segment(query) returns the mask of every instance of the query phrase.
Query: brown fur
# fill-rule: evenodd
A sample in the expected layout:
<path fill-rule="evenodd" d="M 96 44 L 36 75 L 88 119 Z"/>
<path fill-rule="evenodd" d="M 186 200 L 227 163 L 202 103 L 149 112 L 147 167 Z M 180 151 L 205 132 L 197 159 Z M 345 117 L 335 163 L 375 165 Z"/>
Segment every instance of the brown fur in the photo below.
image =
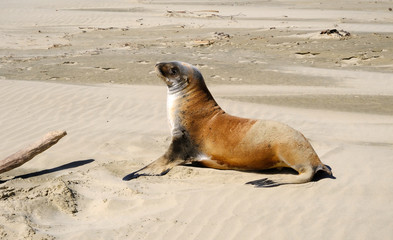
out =
<path fill-rule="evenodd" d="M 332 175 L 330 169 L 321 162 L 311 145 L 301 133 L 284 124 L 276 122 L 241 118 L 229 115 L 220 108 L 206 87 L 203 77 L 197 69 L 190 64 L 178 62 L 156 64 L 157 75 L 168 85 L 168 115 L 172 130 L 172 142 L 166 153 L 157 160 L 126 178 L 133 178 L 143 175 L 163 175 L 176 165 L 194 162 L 198 162 L 204 166 L 218 169 L 257 170 L 286 167 L 291 168 L 298 172 L 298 175 L 287 175 L 280 178 L 263 179 L 248 183 L 261 187 L 266 187 L 292 183 L 303 183 L 311 180 L 316 171 L 322 170 Z"/>

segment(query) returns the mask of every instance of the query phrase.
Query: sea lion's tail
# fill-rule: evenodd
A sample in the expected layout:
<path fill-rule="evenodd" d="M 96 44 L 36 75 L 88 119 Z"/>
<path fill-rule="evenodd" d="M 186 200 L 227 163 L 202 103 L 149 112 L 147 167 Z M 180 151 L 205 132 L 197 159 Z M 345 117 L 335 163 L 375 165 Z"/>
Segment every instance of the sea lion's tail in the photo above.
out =
<path fill-rule="evenodd" d="M 323 171 L 329 175 L 329 176 L 333 176 L 333 174 L 330 167 L 321 163 L 320 166 L 319 164 L 315 170 L 315 173 L 319 171 Z"/>

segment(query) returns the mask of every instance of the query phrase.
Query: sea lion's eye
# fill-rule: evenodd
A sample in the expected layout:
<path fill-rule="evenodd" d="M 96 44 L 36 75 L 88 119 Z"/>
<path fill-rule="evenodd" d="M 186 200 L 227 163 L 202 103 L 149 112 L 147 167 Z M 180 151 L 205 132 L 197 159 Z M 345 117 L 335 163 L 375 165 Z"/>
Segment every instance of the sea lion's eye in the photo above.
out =
<path fill-rule="evenodd" d="M 177 68 L 171 68 L 170 71 L 171 76 L 172 75 L 176 75 L 178 72 Z"/>

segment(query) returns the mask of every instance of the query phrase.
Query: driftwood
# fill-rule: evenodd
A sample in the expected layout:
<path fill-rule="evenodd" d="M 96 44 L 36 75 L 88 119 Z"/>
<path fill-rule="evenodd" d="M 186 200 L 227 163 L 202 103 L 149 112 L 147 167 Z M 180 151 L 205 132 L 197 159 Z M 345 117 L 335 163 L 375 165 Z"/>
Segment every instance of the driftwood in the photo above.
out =
<path fill-rule="evenodd" d="M 67 135 L 66 131 L 54 131 L 46 134 L 43 138 L 27 147 L 15 153 L 0 161 L 0 173 L 6 172 L 18 167 L 22 165 L 36 156 L 49 148 L 55 144 L 63 137 Z"/>

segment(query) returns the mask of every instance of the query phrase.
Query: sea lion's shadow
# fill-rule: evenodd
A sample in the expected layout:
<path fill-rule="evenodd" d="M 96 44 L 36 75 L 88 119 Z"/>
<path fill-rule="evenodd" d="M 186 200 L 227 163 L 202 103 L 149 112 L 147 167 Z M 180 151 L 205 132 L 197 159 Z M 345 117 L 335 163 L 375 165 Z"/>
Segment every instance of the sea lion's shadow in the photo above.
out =
<path fill-rule="evenodd" d="M 93 159 L 89 159 L 85 160 L 80 160 L 71 162 L 54 168 L 48 169 L 43 170 L 31 173 L 15 176 L 14 178 L 6 180 L 0 180 L 0 184 L 7 182 L 9 180 L 20 178 L 25 179 L 29 178 L 43 175 L 59 171 L 74 168 L 79 167 L 92 162 L 96 160 Z"/>

